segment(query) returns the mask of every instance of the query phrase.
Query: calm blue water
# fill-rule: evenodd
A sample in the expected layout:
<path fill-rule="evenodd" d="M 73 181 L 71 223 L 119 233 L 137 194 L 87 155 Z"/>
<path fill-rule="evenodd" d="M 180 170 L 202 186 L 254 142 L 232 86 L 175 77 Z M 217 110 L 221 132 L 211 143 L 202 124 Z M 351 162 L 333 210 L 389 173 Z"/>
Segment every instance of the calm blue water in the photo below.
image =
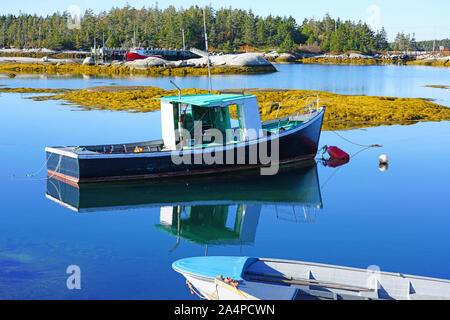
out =
<path fill-rule="evenodd" d="M 268 88 L 322 90 L 342 94 L 357 94 L 387 96 L 412 97 L 433 98 L 438 103 L 450 106 L 449 91 L 433 88 L 423 87 L 427 85 L 450 85 L 450 70 L 446 68 L 414 66 L 363 66 L 327 65 L 277 64 L 278 73 L 258 75 L 213 75 L 213 89 L 245 88 Z M 69 76 L 19 75 L 15 79 L 10 79 L 5 75 L 0 75 L 0 84 L 7 84 L 12 87 L 61 88 L 82 88 L 103 85 L 136 85 L 155 86 L 167 89 L 173 89 L 169 82 L 169 78 L 175 81 L 181 88 L 208 88 L 208 76 L 194 77 L 160 77 L 152 78 L 142 77 L 120 78 L 84 76 L 77 77 Z"/>
<path fill-rule="evenodd" d="M 170 268 L 172 261 L 189 256 L 207 255 L 247 255 L 300 260 L 364 268 L 377 264 L 382 270 L 450 279 L 450 242 L 447 237 L 450 226 L 450 211 L 446 202 L 449 197 L 450 169 L 446 162 L 450 155 L 450 122 L 424 123 L 408 126 L 390 126 L 340 132 L 344 137 L 360 144 L 381 144 L 384 148 L 370 149 L 357 153 L 346 166 L 335 169 L 317 164 L 318 184 L 313 189 L 320 192 L 323 208 L 304 217 L 301 207 L 297 207 L 295 217 L 288 209 L 278 210 L 272 204 L 262 204 L 260 212 L 248 226 L 227 240 L 223 237 L 206 245 L 194 239 L 203 237 L 201 222 L 193 223 L 191 240 L 181 237 L 177 246 L 177 236 L 158 227 L 165 216 L 161 207 L 139 207 L 117 210 L 77 213 L 45 197 L 47 186 L 44 170 L 31 177 L 25 176 L 40 170 L 45 160 L 44 147 L 50 145 L 74 145 L 155 139 L 160 137 L 159 113 L 136 114 L 102 111 L 80 111 L 54 101 L 36 102 L 24 98 L 19 94 L 1 94 L 0 143 L 0 299 L 193 299 L 182 277 Z M 425 84 L 450 84 L 449 71 L 445 69 L 412 67 L 360 67 L 279 65 L 280 72 L 274 75 L 214 77 L 215 87 L 284 87 L 327 90 L 342 93 L 427 97 L 439 100 L 449 106 L 450 92 L 439 89 L 423 88 Z M 167 87 L 167 79 L 53 79 L 18 78 L 12 79 L 1 78 L 0 83 L 13 87 L 84 87 L 109 84 L 137 84 Z M 320 145 L 336 145 L 353 155 L 362 149 L 343 140 L 332 132 L 323 132 Z M 66 285 L 66 267 L 77 264 L 81 269 L 81 290 L 67 290 Z M 235 205 L 224 215 L 222 230 L 236 230 Z M 206 78 L 177 78 L 183 87 L 207 87 Z M 389 170 L 381 172 L 378 167 L 378 156 L 385 152 L 390 158 Z M 225 207 L 190 207 L 194 210 L 220 210 Z M 268 187 L 267 193 L 276 193 L 279 185 Z"/>

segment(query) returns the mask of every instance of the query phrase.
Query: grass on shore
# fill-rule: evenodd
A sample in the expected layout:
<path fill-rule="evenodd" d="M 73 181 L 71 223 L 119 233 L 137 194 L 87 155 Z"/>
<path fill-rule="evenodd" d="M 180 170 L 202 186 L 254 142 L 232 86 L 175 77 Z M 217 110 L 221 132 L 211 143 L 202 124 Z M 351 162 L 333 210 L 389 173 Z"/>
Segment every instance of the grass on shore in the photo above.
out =
<path fill-rule="evenodd" d="M 405 125 L 423 121 L 435 121 L 450 120 L 450 108 L 432 102 L 425 99 L 412 98 L 379 97 L 355 95 L 341 95 L 322 91 L 261 89 L 259 90 L 247 90 L 246 93 L 256 95 L 260 107 L 301 96 L 319 93 L 321 104 L 327 106 L 323 129 L 328 130 L 346 129 L 398 124 Z M 166 90 L 155 87 L 106 86 L 70 91 L 55 95 L 31 97 L 36 101 L 49 100 L 64 100 L 72 105 L 79 106 L 87 110 L 93 109 L 135 112 L 148 112 L 159 110 L 161 103 L 153 98 L 178 94 L 176 90 Z M 281 104 L 279 116 L 287 115 L 297 110 L 299 106 L 306 105 L 308 97 Z M 263 121 L 275 118 L 279 106 L 275 105 L 270 107 L 259 109 Z M 181 94 L 200 94 L 207 93 L 207 90 L 199 89 L 184 89 Z"/>
<path fill-rule="evenodd" d="M 95 65 L 65 64 L 58 65 L 56 64 L 24 64 L 14 63 L 12 64 L 0 64 L 0 72 L 11 74 L 20 73 L 24 73 L 33 74 L 37 73 L 58 74 L 96 75 L 127 76 L 137 75 L 152 76 L 167 76 L 208 75 L 208 68 L 204 67 L 154 67 L 143 69 L 134 68 L 127 66 Z M 211 74 L 240 74 L 263 73 L 276 72 L 275 66 L 270 65 L 264 66 L 232 67 L 211 67 Z"/>

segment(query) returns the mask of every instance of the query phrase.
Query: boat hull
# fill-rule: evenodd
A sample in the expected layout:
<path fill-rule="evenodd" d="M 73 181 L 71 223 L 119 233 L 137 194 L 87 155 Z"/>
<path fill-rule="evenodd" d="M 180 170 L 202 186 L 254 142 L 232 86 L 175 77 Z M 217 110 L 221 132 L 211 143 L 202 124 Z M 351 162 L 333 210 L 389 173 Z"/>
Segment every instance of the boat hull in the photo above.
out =
<path fill-rule="evenodd" d="M 208 299 L 242 299 L 281 300 L 340 299 L 401 300 L 450 300 L 450 280 L 381 271 L 375 268 L 363 269 L 299 261 L 248 257 L 214 256 L 182 258 L 173 263 L 171 268 L 180 273 Z M 223 281 L 226 277 L 233 279 L 237 287 Z"/>
<path fill-rule="evenodd" d="M 226 175 L 183 177 L 176 179 L 172 179 L 95 183 L 69 183 L 53 178 L 47 179 L 47 197 L 64 205 L 78 212 L 109 210 L 117 208 L 126 209 L 137 207 L 144 207 L 215 205 L 253 204 L 258 205 L 270 204 L 283 205 L 297 205 L 318 208 L 322 208 L 322 200 L 320 192 L 319 180 L 315 161 L 304 161 L 282 166 L 278 174 L 274 176 L 264 176 L 256 175 L 251 170 L 231 173 Z M 214 184 L 214 188 L 209 187 Z"/>
<path fill-rule="evenodd" d="M 113 154 L 103 153 L 80 153 L 67 151 L 62 148 L 46 148 L 48 176 L 77 183 L 82 182 L 89 182 L 123 180 L 140 179 L 217 173 L 278 165 L 308 159 L 313 159 L 317 153 L 323 119 L 324 111 L 323 109 L 314 119 L 277 135 L 269 135 L 259 139 L 233 144 L 179 151 L 167 151 Z M 272 151 L 278 145 L 278 157 L 273 158 Z M 261 152 L 263 144 L 267 147 L 267 152 Z M 272 157 L 272 163 L 267 164 L 267 157 Z M 183 158 L 183 162 L 179 163 L 175 160 Z"/>

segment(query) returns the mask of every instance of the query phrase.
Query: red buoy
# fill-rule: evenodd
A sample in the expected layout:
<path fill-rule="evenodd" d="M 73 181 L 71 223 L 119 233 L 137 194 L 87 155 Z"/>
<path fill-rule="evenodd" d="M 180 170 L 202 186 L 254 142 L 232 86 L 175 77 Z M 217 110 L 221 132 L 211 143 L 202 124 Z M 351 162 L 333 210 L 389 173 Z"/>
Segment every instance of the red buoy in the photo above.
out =
<path fill-rule="evenodd" d="M 350 158 L 349 154 L 348 154 L 339 148 L 335 146 L 330 146 L 326 148 L 326 149 L 331 158 L 336 159 L 349 160 Z"/>
<path fill-rule="evenodd" d="M 326 166 L 332 168 L 336 168 L 346 164 L 349 162 L 349 159 L 338 159 L 330 158 L 330 159 L 325 161 L 324 164 Z"/>

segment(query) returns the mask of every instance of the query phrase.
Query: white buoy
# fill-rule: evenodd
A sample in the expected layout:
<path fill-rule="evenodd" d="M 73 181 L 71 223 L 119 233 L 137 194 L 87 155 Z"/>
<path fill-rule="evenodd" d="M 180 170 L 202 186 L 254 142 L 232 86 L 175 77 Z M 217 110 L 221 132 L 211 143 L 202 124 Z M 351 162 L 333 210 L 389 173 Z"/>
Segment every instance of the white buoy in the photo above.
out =
<path fill-rule="evenodd" d="M 387 171 L 389 167 L 388 164 L 381 164 L 380 162 L 379 169 L 382 173 L 383 172 Z"/>
<path fill-rule="evenodd" d="M 389 160 L 387 155 L 385 154 L 383 154 L 379 156 L 379 163 L 382 164 L 388 164 Z"/>

